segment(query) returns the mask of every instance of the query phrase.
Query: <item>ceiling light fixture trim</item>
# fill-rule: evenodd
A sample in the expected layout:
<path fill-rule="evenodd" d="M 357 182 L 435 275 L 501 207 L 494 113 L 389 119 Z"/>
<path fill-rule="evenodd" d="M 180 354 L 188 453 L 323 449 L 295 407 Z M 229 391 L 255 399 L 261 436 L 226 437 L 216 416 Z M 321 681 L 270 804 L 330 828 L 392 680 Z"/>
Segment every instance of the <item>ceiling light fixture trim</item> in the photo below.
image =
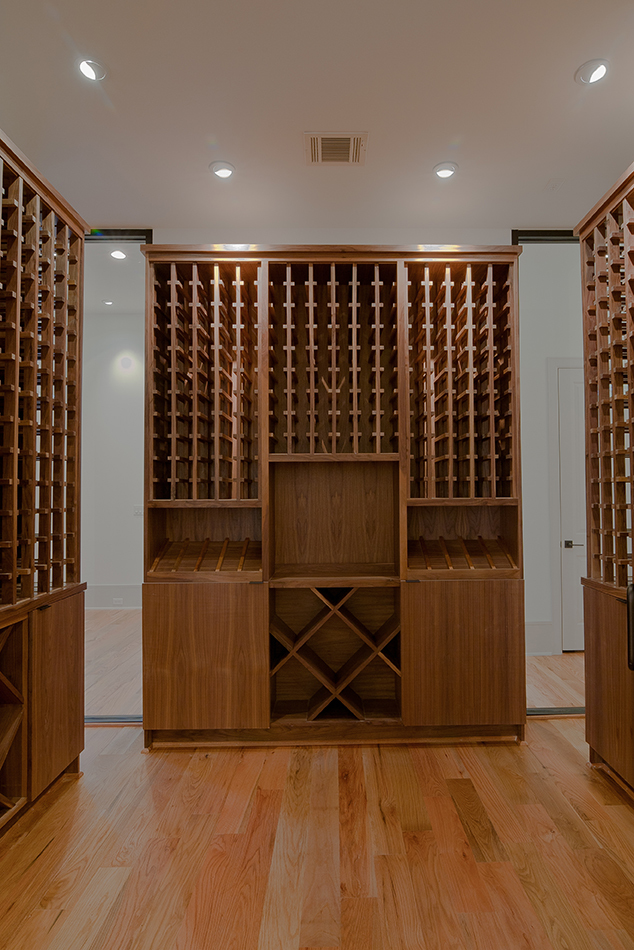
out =
<path fill-rule="evenodd" d="M 434 171 L 437 176 L 442 179 L 452 178 L 458 169 L 458 165 L 453 162 L 443 162 L 434 166 Z"/>
<path fill-rule="evenodd" d="M 83 76 L 91 81 L 100 81 L 104 79 L 106 75 L 106 71 L 104 67 L 96 61 L 90 60 L 82 60 L 79 64 L 79 69 Z"/>
<path fill-rule="evenodd" d="M 226 179 L 231 177 L 235 171 L 235 167 L 230 163 L 222 161 L 218 161 L 210 164 L 209 168 L 211 169 L 216 176 L 222 179 Z"/>
<path fill-rule="evenodd" d="M 608 68 L 608 64 L 607 60 L 601 59 L 594 59 L 585 63 L 578 68 L 575 74 L 575 81 L 582 85 L 588 85 L 597 83 L 607 75 Z"/>
<path fill-rule="evenodd" d="M 122 260 L 126 259 L 127 255 L 122 251 L 120 250 L 116 250 L 112 251 L 110 256 L 115 259 L 118 260 Z"/>

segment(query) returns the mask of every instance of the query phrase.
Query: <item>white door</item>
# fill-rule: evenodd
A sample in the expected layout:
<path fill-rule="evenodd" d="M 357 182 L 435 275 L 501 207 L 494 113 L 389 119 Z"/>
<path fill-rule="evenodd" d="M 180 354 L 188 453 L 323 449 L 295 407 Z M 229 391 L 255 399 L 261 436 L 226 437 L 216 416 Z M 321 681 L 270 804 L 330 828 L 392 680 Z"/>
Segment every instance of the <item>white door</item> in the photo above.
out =
<path fill-rule="evenodd" d="M 582 368 L 558 368 L 559 425 L 560 519 L 562 607 L 562 650 L 567 651 L 584 650 L 583 606 L 581 579 L 587 574 L 586 555 L 585 439 L 584 414 L 584 385 Z"/>

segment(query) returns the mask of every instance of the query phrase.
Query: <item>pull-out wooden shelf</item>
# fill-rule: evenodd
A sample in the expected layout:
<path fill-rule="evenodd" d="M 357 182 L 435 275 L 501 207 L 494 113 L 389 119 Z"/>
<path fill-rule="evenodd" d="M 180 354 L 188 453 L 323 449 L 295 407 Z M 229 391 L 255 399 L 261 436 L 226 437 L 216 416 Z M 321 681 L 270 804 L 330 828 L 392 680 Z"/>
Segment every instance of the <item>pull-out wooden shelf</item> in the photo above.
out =
<path fill-rule="evenodd" d="M 408 577 L 434 578 L 451 577 L 457 579 L 493 576 L 499 578 L 520 577 L 520 572 L 504 538 L 485 539 L 480 536 L 475 539 L 465 539 L 461 537 L 453 539 L 438 538 L 434 539 L 426 539 L 421 536 L 418 540 L 408 540 Z"/>
<path fill-rule="evenodd" d="M 191 541 L 187 539 L 180 541 L 166 540 L 148 573 L 148 579 L 205 582 L 215 581 L 228 582 L 232 580 L 243 581 L 262 579 L 262 543 L 248 538 L 241 541 L 233 541 L 227 538 L 222 541 L 212 541 L 208 539 L 201 541 Z"/>

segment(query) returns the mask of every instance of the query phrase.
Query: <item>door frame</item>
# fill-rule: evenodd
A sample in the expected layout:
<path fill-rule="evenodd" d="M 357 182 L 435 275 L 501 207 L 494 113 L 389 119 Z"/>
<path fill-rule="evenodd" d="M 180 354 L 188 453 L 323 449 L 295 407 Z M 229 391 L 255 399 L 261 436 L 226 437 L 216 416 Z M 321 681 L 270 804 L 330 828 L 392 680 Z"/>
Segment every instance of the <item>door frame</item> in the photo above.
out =
<path fill-rule="evenodd" d="M 561 557 L 561 518 L 560 485 L 561 472 L 559 450 L 559 385 L 558 372 L 560 368 L 569 369 L 584 369 L 583 358 L 570 358 L 546 357 L 548 414 L 548 481 L 550 532 L 549 545 L 551 569 L 551 584 L 553 629 L 561 654 L 563 650 L 563 612 Z"/>

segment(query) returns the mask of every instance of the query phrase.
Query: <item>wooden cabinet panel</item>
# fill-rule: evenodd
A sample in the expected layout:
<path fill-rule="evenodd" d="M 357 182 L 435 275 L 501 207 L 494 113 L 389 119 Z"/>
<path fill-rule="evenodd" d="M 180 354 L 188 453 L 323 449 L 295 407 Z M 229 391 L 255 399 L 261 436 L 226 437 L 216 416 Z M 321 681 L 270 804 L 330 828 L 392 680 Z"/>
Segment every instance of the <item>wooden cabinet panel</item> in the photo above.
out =
<path fill-rule="evenodd" d="M 405 725 L 457 725 L 522 724 L 526 716 L 523 599 L 523 581 L 510 579 L 497 581 L 433 581 L 402 585 L 402 717 Z"/>
<path fill-rule="evenodd" d="M 143 594 L 144 664 L 144 725 L 146 730 L 179 729 L 263 728 L 269 726 L 268 626 L 268 585 L 202 584 L 144 584 Z"/>
<path fill-rule="evenodd" d="M 32 610 L 30 656 L 31 682 L 29 716 L 31 763 L 30 796 L 35 798 L 80 755 L 84 744 L 84 595 L 81 590 L 44 608 Z"/>
<path fill-rule="evenodd" d="M 627 652 L 627 614 L 626 605 L 610 594 L 586 587 L 584 591 L 584 614 L 586 670 L 586 731 L 588 744 L 602 759 L 631 785 L 634 785 L 634 672 L 629 670 Z"/>

